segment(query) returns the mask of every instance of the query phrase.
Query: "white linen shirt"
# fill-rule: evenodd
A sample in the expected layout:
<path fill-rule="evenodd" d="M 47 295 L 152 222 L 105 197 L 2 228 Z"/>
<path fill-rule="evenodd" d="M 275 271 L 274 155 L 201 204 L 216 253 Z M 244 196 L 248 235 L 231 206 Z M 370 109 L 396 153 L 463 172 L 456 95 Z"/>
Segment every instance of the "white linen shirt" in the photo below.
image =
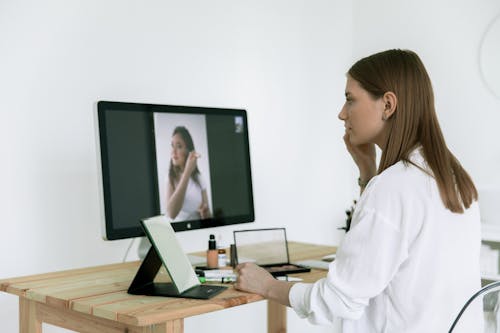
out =
<path fill-rule="evenodd" d="M 362 194 L 353 215 L 351 227 L 338 249 L 335 261 L 330 264 L 327 277 L 313 284 L 299 283 L 292 287 L 289 294 L 290 304 L 297 314 L 315 324 L 331 324 L 340 319 L 343 332 L 386 332 L 447 332 L 456 316 L 469 297 L 480 289 L 479 251 L 480 247 L 480 220 L 478 204 L 474 202 L 463 214 L 452 213 L 444 207 L 435 179 L 412 164 L 400 161 L 372 179 Z M 466 312 L 455 332 L 482 332 L 482 309 L 479 302 Z M 428 170 L 423 157 L 418 149 L 409 155 L 412 162 Z"/>

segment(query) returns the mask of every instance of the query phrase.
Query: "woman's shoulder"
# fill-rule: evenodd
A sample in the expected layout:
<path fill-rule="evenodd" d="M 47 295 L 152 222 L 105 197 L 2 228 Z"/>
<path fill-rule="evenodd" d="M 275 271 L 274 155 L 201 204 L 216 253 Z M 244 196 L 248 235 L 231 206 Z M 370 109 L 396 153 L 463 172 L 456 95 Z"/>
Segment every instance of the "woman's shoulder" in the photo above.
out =
<path fill-rule="evenodd" d="M 428 170 L 428 167 L 422 155 L 419 151 L 415 151 L 410 154 L 408 161 L 400 161 L 389 167 L 372 179 L 365 190 L 365 192 L 373 192 L 378 193 L 382 192 L 386 195 L 405 195 L 419 190 L 420 189 L 428 189 L 429 185 L 434 181 L 432 175 Z"/>
<path fill-rule="evenodd" d="M 414 166 L 408 164 L 402 161 L 400 161 L 385 170 L 373 178 L 367 186 L 367 190 L 387 190 L 400 188 L 413 180 L 417 174 L 415 173 Z"/>
<path fill-rule="evenodd" d="M 393 165 L 389 167 L 380 174 L 379 181 L 391 184 L 392 183 L 399 183 L 400 181 L 407 182 L 415 179 L 420 180 L 423 178 L 432 178 L 432 172 L 426 162 L 422 152 L 418 147 L 409 154 L 407 159 L 399 161 Z"/>
<path fill-rule="evenodd" d="M 399 161 L 376 176 L 372 178 L 361 196 L 356 209 L 376 212 L 377 215 L 382 218 L 388 223 L 399 229 L 403 227 L 403 216 L 410 211 L 416 214 L 424 211 L 426 206 L 429 201 L 438 198 L 439 194 L 436 188 L 434 179 L 428 173 L 424 172 L 419 164 L 413 159 L 414 164 L 402 161 Z"/>

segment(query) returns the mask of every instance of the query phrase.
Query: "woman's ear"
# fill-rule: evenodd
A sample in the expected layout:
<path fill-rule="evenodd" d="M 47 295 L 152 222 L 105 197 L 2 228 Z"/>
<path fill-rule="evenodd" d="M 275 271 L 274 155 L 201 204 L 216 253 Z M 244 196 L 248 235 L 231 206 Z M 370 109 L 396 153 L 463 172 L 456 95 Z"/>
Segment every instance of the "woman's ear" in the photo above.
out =
<path fill-rule="evenodd" d="M 382 98 L 385 105 L 383 113 L 383 118 L 384 120 L 388 119 L 393 115 L 397 108 L 397 97 L 393 92 L 389 91 L 384 94 Z"/>

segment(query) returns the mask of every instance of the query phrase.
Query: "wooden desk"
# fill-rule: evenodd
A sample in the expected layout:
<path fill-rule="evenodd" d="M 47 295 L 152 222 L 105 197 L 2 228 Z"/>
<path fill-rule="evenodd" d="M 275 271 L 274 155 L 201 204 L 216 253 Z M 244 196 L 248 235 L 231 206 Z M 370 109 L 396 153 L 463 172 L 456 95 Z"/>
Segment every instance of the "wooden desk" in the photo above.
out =
<path fill-rule="evenodd" d="M 184 318 L 262 300 L 262 296 L 238 291 L 231 286 L 225 291 L 209 300 L 204 300 L 130 295 L 126 292 L 140 264 L 137 260 L 136 262 L 131 262 L 86 268 L 15 278 L 0 280 L 0 290 L 19 296 L 19 317 L 21 333 L 42 333 L 42 322 L 84 333 L 106 332 L 153 333 L 183 333 Z M 291 260 L 316 259 L 336 251 L 336 247 L 289 242 Z M 268 302 L 268 332 L 286 332 L 286 307 L 274 302 Z M 326 271 L 313 270 L 309 273 L 297 274 L 306 282 L 313 282 L 326 275 Z M 160 272 L 157 280 L 165 280 L 169 278 Z"/>

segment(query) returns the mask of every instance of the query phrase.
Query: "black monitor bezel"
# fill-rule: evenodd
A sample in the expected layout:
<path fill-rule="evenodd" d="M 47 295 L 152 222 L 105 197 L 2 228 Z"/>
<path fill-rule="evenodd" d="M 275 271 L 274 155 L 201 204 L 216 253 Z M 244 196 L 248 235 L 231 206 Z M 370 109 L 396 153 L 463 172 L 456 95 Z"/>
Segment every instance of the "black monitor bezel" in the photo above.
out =
<path fill-rule="evenodd" d="M 98 142 L 99 146 L 101 181 L 100 187 L 102 192 L 102 201 L 104 213 L 104 220 L 103 237 L 107 240 L 113 240 L 146 236 L 140 224 L 140 220 L 137 221 L 137 227 L 129 228 L 117 228 L 113 222 L 109 183 L 109 164 L 107 158 L 107 152 L 106 129 L 104 120 L 107 111 L 130 111 L 149 112 L 152 114 L 156 112 L 213 115 L 231 115 L 243 117 L 244 123 L 244 129 L 245 155 L 247 158 L 248 171 L 247 176 L 249 180 L 249 200 L 250 212 L 245 215 L 217 217 L 201 220 L 175 222 L 171 224 L 176 232 L 225 226 L 229 225 L 254 222 L 255 219 L 251 168 L 247 116 L 246 110 L 242 109 L 189 106 L 125 102 L 111 101 L 97 101 Z M 155 196 L 159 199 L 158 192 Z M 159 201 L 158 204 L 158 215 L 159 213 Z M 155 146 L 151 148 L 155 151 Z M 156 176 L 156 169 L 154 173 Z"/>

